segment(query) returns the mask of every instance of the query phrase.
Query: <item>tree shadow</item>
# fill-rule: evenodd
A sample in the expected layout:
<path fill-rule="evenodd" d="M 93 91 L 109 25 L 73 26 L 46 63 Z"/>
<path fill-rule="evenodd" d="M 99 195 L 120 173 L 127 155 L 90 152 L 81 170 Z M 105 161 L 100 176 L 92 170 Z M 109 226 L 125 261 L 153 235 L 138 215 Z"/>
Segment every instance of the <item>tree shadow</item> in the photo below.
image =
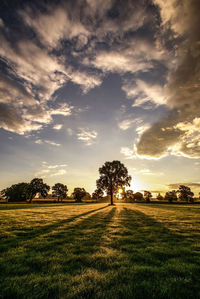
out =
<path fill-rule="evenodd" d="M 59 227 L 55 225 L 47 228 L 49 233 L 44 238 L 40 237 L 31 241 L 22 247 L 17 247 L 15 252 L 14 250 L 11 255 L 4 256 L 1 268 L 3 275 L 3 282 L 1 288 L 4 293 L 3 297 L 10 298 L 59 298 L 60 287 L 66 295 L 70 290 L 72 278 L 77 276 L 87 269 L 91 269 L 91 257 L 98 249 L 100 245 L 102 236 L 105 232 L 111 221 L 115 213 L 116 208 L 110 208 L 104 211 L 100 207 L 94 215 L 88 215 L 93 212 L 83 214 L 90 216 L 71 226 L 65 229 L 64 224 L 66 223 L 62 221 L 63 226 L 58 230 L 54 230 Z M 62 281 L 62 285 L 53 283 L 53 281 L 58 281 L 58 276 Z M 38 278 L 40 282 L 36 289 L 33 286 L 38 283 Z M 51 286 L 46 283 L 51 280 Z M 24 293 L 24 286 L 26 289 L 26 297 Z"/>
<path fill-rule="evenodd" d="M 15 237 L 10 237 L 5 239 L 1 238 L 0 246 L 0 250 L 2 253 L 9 250 L 11 248 L 16 247 L 22 245 L 21 243 L 25 242 L 29 240 L 32 240 L 32 238 L 36 238 L 40 236 L 41 235 L 46 234 L 64 224 L 67 224 L 74 221 L 75 220 L 88 215 L 92 213 L 97 212 L 106 208 L 107 208 L 107 206 L 103 206 L 103 207 L 96 209 L 91 210 L 74 216 L 60 221 L 54 222 L 54 223 L 50 225 L 46 225 L 38 228 L 34 227 L 30 229 L 31 228 L 26 228 L 22 227 L 23 232 L 19 231 L 17 232 Z"/>
<path fill-rule="evenodd" d="M 197 236 L 195 234 L 193 243 L 191 239 L 174 232 L 170 230 L 163 224 L 141 212 L 132 209 L 124 208 L 121 213 L 120 218 L 120 222 L 121 228 L 118 232 L 118 238 L 110 245 L 115 249 L 122 253 L 124 257 L 124 266 L 127 270 L 125 277 L 126 283 L 129 284 L 130 298 L 194 298 L 198 293 L 198 299 L 200 294 L 199 278 L 200 270 L 200 253 L 196 249 Z"/>

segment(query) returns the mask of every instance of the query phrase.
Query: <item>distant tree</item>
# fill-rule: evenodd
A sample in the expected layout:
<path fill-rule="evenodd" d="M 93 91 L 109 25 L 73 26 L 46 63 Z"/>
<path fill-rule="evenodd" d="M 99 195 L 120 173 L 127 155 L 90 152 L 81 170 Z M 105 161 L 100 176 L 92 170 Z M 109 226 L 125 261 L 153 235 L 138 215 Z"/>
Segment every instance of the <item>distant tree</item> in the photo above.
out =
<path fill-rule="evenodd" d="M 19 183 L 17 184 L 13 184 L 12 186 L 2 190 L 1 193 L 2 196 L 6 198 L 8 202 L 15 202 L 26 201 L 28 198 L 28 194 L 29 184 L 27 183 Z"/>
<path fill-rule="evenodd" d="M 164 199 L 170 202 L 170 203 L 174 201 L 177 201 L 177 194 L 176 190 L 174 190 L 166 192 Z"/>
<path fill-rule="evenodd" d="M 57 197 L 59 203 L 59 200 L 61 200 L 61 201 L 67 197 L 67 194 L 68 190 L 67 186 L 61 183 L 56 183 L 52 188 L 53 192 L 52 195 Z"/>
<path fill-rule="evenodd" d="M 144 199 L 145 199 L 147 203 L 149 203 L 152 197 L 152 195 L 150 191 L 146 191 L 145 189 L 144 194 Z"/>
<path fill-rule="evenodd" d="M 143 194 L 141 192 L 138 192 L 134 193 L 134 199 L 137 201 L 142 201 L 143 199 Z"/>
<path fill-rule="evenodd" d="M 105 162 L 105 164 L 100 168 L 99 169 L 100 177 L 97 181 L 97 188 L 103 190 L 105 190 L 110 197 L 111 201 L 111 205 L 113 205 L 113 196 L 117 191 L 119 187 L 123 188 L 125 186 L 130 186 L 131 176 L 128 175 L 128 171 L 126 167 L 119 161 L 113 160 L 115 161 L 109 162 Z"/>
<path fill-rule="evenodd" d="M 48 193 L 50 189 L 50 186 L 49 186 L 43 182 L 43 179 L 39 178 L 34 178 L 30 183 L 27 191 L 27 195 L 29 199 L 30 202 L 32 202 L 32 200 L 36 195 L 38 192 L 43 198 L 47 197 Z"/>
<path fill-rule="evenodd" d="M 103 192 L 101 189 L 96 189 L 92 194 L 92 198 L 96 200 L 101 199 L 99 198 L 103 198 L 104 193 Z"/>
<path fill-rule="evenodd" d="M 162 201 L 164 199 L 163 196 L 159 193 L 157 196 L 157 200 L 160 201 Z"/>
<path fill-rule="evenodd" d="M 77 202 L 82 202 L 82 198 L 85 196 L 86 196 L 87 193 L 84 188 L 81 188 L 78 187 L 74 188 L 74 190 L 72 194 L 72 196 L 75 200 Z"/>
<path fill-rule="evenodd" d="M 89 192 L 86 192 L 86 196 L 85 194 L 84 198 L 85 196 L 85 200 L 91 200 L 91 196 Z"/>
<path fill-rule="evenodd" d="M 129 190 L 125 191 L 125 199 L 129 202 L 133 202 L 134 200 L 135 199 L 133 190 Z"/>
<path fill-rule="evenodd" d="M 179 193 L 179 199 L 183 201 L 191 202 L 195 201 L 193 199 L 194 194 L 188 186 L 180 185 L 178 191 L 177 189 L 177 193 Z"/>

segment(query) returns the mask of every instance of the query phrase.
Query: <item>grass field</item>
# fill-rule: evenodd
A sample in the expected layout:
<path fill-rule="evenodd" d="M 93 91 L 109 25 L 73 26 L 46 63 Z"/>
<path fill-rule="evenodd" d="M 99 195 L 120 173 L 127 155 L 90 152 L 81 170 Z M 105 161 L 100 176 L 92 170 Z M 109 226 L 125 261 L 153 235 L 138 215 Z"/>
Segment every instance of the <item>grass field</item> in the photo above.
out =
<path fill-rule="evenodd" d="M 145 204 L 117 204 L 111 207 L 105 204 L 59 205 L 10 205 L 0 205 L 0 298 L 154 298 L 200 298 L 200 206 Z"/>

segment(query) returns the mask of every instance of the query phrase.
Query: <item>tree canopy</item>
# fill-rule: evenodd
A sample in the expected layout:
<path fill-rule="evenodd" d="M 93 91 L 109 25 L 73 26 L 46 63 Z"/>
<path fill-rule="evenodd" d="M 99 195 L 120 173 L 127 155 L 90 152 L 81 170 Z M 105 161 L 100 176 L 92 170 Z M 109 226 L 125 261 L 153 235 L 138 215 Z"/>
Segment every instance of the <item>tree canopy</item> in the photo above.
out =
<path fill-rule="evenodd" d="M 165 196 L 165 200 L 169 201 L 170 203 L 174 201 L 177 201 L 177 191 L 175 190 L 170 191 L 166 192 Z"/>
<path fill-rule="evenodd" d="M 147 203 L 149 203 L 152 197 L 152 195 L 150 191 L 146 191 L 145 189 L 144 194 L 144 199 L 145 199 Z"/>
<path fill-rule="evenodd" d="M 15 202 L 26 201 L 28 199 L 28 195 L 29 183 L 27 183 L 21 182 L 23 183 L 14 184 L 11 186 L 1 191 L 1 195 L 6 198 L 9 202 Z"/>
<path fill-rule="evenodd" d="M 126 190 L 124 196 L 125 200 L 129 202 L 135 201 L 134 200 L 134 194 L 133 190 Z"/>
<path fill-rule="evenodd" d="M 51 193 L 56 196 L 57 196 L 58 201 L 61 200 L 61 201 L 68 196 L 67 195 L 68 190 L 67 186 L 61 183 L 56 183 L 52 188 L 53 192 Z"/>
<path fill-rule="evenodd" d="M 96 189 L 92 194 L 92 198 L 96 200 L 98 200 L 98 199 L 103 197 L 104 194 L 102 190 L 100 189 Z"/>
<path fill-rule="evenodd" d="M 72 194 L 72 196 L 75 200 L 77 202 L 82 202 L 82 198 L 85 196 L 86 196 L 87 193 L 85 189 L 83 188 L 76 187 L 75 189 L 74 187 L 74 190 Z"/>
<path fill-rule="evenodd" d="M 142 201 L 143 199 L 143 194 L 141 192 L 138 192 L 134 193 L 134 199 L 138 201 Z"/>
<path fill-rule="evenodd" d="M 111 201 L 111 205 L 113 205 L 113 194 L 118 191 L 116 190 L 120 187 L 122 188 L 125 186 L 130 186 L 131 176 L 128 175 L 128 171 L 126 167 L 119 161 L 115 160 L 111 162 L 105 162 L 103 166 L 99 169 L 100 178 L 99 178 L 96 183 L 98 189 L 105 190 L 110 197 Z"/>
<path fill-rule="evenodd" d="M 194 194 L 188 186 L 180 185 L 178 191 L 177 189 L 177 193 L 179 193 L 179 199 L 183 201 L 192 202 L 193 202 L 193 198 Z"/>
<path fill-rule="evenodd" d="M 43 182 L 43 179 L 39 178 L 35 178 L 33 179 L 32 179 L 29 185 L 28 192 L 28 197 L 30 202 L 32 202 L 32 200 L 36 195 L 38 192 L 43 198 L 47 197 L 48 193 L 50 189 L 50 186 L 49 186 Z"/>

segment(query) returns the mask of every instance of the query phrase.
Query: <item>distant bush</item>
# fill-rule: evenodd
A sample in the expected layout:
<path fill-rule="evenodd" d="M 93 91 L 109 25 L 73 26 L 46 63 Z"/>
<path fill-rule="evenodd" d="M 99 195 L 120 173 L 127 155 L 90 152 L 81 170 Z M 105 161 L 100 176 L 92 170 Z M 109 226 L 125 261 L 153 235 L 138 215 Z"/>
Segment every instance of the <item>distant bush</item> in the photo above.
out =
<path fill-rule="evenodd" d="M 138 201 L 142 201 L 144 198 L 143 199 L 143 194 L 141 192 L 137 192 L 135 193 L 134 194 L 134 200 Z"/>
<path fill-rule="evenodd" d="M 86 196 L 87 193 L 85 189 L 83 188 L 76 187 L 75 189 L 74 187 L 74 190 L 72 194 L 72 198 L 74 198 L 76 202 L 82 202 L 83 197 Z"/>
<path fill-rule="evenodd" d="M 159 193 L 157 196 L 157 200 L 160 201 L 161 201 L 165 198 Z"/>
<path fill-rule="evenodd" d="M 165 200 L 166 200 L 170 202 L 170 203 L 174 201 L 177 201 L 177 195 L 176 190 L 174 190 L 166 192 L 165 197 L 164 196 Z"/>

